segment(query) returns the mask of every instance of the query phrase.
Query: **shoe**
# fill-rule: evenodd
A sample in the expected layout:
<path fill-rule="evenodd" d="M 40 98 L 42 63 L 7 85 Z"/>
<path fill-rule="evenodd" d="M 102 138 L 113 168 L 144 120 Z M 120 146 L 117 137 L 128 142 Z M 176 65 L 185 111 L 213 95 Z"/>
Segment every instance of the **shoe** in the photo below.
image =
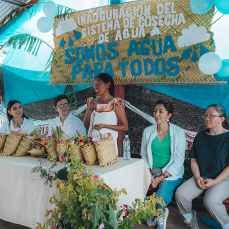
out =
<path fill-rule="evenodd" d="M 186 225 L 187 224 L 186 229 L 199 229 L 199 228 L 196 218 L 196 211 L 192 210 L 192 217 L 190 223 L 188 223 L 185 221 Z"/>
<path fill-rule="evenodd" d="M 157 219 L 157 223 L 158 225 L 157 229 L 165 229 L 166 228 L 166 224 L 169 213 L 169 209 L 167 208 L 165 208 L 165 212 L 164 213 L 165 217 L 162 216 L 164 215 L 160 215 Z"/>
<path fill-rule="evenodd" d="M 150 226 L 155 226 L 156 224 L 156 218 L 147 217 L 147 225 Z"/>

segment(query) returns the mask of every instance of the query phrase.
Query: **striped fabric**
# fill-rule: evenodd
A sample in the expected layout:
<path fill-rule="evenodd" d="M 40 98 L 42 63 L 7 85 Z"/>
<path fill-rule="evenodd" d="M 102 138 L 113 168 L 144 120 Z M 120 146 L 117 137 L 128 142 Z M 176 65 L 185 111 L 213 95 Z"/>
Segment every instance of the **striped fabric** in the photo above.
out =
<path fill-rule="evenodd" d="M 0 22 L 13 10 L 17 8 L 18 6 L 4 1 L 0 0 Z"/>

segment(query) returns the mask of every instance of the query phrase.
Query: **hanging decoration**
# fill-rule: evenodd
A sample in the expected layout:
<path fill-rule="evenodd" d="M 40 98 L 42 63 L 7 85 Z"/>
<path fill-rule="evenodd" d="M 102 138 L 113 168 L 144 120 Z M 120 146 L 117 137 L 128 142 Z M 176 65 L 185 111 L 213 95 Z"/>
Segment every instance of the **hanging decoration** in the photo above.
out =
<path fill-rule="evenodd" d="M 199 59 L 199 67 L 200 69 L 204 74 L 209 75 L 217 73 L 220 69 L 222 65 L 222 61 L 220 57 L 216 53 L 210 52 L 209 52 L 205 54 Z"/>

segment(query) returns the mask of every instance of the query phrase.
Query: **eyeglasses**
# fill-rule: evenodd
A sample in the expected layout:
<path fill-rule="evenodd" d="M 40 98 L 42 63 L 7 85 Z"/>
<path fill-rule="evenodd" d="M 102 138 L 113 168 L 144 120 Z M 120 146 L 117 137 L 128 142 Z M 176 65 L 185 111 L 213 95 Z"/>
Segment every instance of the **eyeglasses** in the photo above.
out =
<path fill-rule="evenodd" d="M 66 103 L 65 104 L 61 104 L 56 106 L 58 108 L 63 109 L 61 108 L 66 107 L 70 104 Z"/>
<path fill-rule="evenodd" d="M 221 117 L 221 116 L 209 114 L 210 115 L 203 114 L 202 116 L 204 119 L 208 117 L 209 119 L 213 119 L 215 117 Z"/>

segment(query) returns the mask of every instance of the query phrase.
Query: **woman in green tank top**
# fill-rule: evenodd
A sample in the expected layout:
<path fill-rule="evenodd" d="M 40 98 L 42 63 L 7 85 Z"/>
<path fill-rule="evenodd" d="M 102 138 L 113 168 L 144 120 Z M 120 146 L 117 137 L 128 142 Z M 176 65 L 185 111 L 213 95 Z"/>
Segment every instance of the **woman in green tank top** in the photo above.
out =
<path fill-rule="evenodd" d="M 161 215 L 155 218 L 148 217 L 147 222 L 148 226 L 155 226 L 157 222 L 157 229 L 165 229 L 168 215 L 168 208 L 165 207 L 170 203 L 175 190 L 179 186 L 183 180 L 183 176 L 184 170 L 183 164 L 185 156 L 185 150 L 186 142 L 185 135 L 183 129 L 169 122 L 173 114 L 173 105 L 171 101 L 165 100 L 158 100 L 156 104 L 154 111 L 154 116 L 156 124 L 146 128 L 144 131 L 142 139 L 141 152 L 142 157 L 148 167 L 151 174 L 151 188 L 158 188 L 157 192 L 157 196 L 162 198 L 165 202 L 165 206 L 157 205 L 157 208 L 161 208 L 165 214 L 165 218 Z"/>

